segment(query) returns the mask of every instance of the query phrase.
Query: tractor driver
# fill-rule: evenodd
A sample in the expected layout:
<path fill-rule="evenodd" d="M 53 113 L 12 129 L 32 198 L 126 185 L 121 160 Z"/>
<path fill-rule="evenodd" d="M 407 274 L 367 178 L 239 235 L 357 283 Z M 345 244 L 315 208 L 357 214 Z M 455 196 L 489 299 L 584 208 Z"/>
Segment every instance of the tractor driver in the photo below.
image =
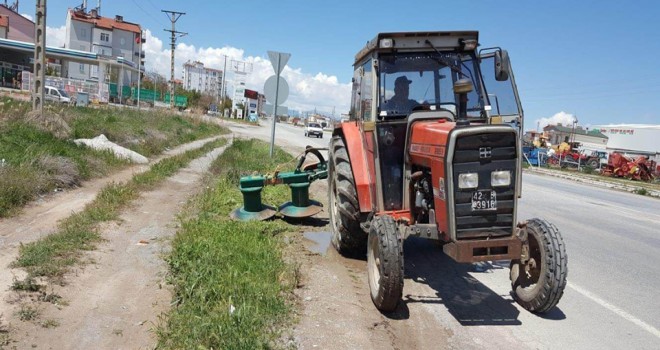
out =
<path fill-rule="evenodd" d="M 394 95 L 385 104 L 385 110 L 399 113 L 403 112 L 407 113 L 411 111 L 414 107 L 420 104 L 414 100 L 409 99 L 409 85 L 413 82 L 404 75 L 402 75 L 395 80 L 394 87 Z"/>

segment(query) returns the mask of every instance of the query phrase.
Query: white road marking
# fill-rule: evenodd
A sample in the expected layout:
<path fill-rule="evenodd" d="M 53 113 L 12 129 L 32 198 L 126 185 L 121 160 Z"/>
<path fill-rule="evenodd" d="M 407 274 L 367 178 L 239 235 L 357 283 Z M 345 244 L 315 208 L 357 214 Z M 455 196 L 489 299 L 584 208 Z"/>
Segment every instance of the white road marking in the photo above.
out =
<path fill-rule="evenodd" d="M 660 330 L 659 330 L 634 316 L 618 307 L 606 301 L 594 294 L 581 287 L 578 286 L 572 283 L 568 283 L 568 287 L 572 289 L 602 306 L 636 325 L 660 339 Z"/>

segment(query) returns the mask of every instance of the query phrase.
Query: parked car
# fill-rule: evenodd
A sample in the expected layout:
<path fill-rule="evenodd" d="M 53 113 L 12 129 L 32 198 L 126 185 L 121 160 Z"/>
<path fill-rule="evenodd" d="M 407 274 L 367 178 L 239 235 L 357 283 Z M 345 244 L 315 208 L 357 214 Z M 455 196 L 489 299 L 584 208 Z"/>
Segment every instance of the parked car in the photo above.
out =
<path fill-rule="evenodd" d="M 310 137 L 313 135 L 320 138 L 323 138 L 323 130 L 320 124 L 316 123 L 308 123 L 305 128 L 304 131 L 306 137 Z"/>
<path fill-rule="evenodd" d="M 49 86 L 44 87 L 45 91 L 44 92 L 45 100 L 55 102 L 68 104 L 72 102 L 72 98 L 63 90 L 55 87 Z"/>

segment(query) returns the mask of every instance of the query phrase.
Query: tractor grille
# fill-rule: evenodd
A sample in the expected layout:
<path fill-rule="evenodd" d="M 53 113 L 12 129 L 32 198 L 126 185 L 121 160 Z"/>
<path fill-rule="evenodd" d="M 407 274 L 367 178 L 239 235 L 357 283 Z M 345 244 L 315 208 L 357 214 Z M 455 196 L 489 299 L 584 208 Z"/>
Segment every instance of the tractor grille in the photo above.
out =
<path fill-rule="evenodd" d="M 515 199 L 516 167 L 517 161 L 516 134 L 512 132 L 489 132 L 477 134 L 458 136 L 456 141 L 453 162 L 453 171 L 455 226 L 457 239 L 467 239 L 508 236 L 512 234 L 514 227 Z M 477 190 L 491 190 L 496 192 L 497 210 L 472 210 L 472 195 Z M 458 177 L 460 173 L 479 173 L 478 189 L 458 189 Z M 506 187 L 491 187 L 491 171 L 509 170 L 511 174 L 511 185 Z"/>

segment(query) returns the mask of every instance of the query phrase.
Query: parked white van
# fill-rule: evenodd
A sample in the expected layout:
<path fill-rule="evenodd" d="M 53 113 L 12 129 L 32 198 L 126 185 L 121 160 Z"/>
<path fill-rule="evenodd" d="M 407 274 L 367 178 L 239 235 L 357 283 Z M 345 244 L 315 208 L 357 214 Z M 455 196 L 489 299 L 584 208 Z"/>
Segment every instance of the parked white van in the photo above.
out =
<path fill-rule="evenodd" d="M 71 103 L 71 97 L 63 90 L 55 87 L 49 86 L 45 86 L 44 90 L 45 100 L 49 101 L 68 104 Z"/>

